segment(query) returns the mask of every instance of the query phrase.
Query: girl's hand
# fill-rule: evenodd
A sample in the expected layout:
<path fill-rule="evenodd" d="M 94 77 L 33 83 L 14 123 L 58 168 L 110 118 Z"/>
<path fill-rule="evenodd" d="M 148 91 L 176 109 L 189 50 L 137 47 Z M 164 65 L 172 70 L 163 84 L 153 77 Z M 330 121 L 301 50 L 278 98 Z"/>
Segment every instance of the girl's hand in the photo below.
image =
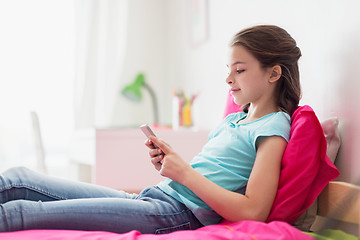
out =
<path fill-rule="evenodd" d="M 164 154 L 162 150 L 160 148 L 156 148 L 153 143 L 150 139 L 148 139 L 145 141 L 145 145 L 149 148 L 149 155 L 151 159 L 151 161 L 154 166 L 156 170 L 160 171 L 160 170 L 162 166 L 162 162 Z"/>
<path fill-rule="evenodd" d="M 152 150 L 153 152 L 149 154 L 152 158 L 152 162 L 155 166 L 155 168 L 159 170 L 161 175 L 169 178 L 179 183 L 184 184 L 189 175 L 194 169 L 187 163 L 175 152 L 170 148 L 170 146 L 163 141 L 153 136 L 150 136 L 149 140 L 154 143 L 159 147 L 159 151 L 157 150 Z M 156 156 L 160 151 L 164 153 L 164 154 Z M 160 166 L 160 169 L 157 168 Z"/>

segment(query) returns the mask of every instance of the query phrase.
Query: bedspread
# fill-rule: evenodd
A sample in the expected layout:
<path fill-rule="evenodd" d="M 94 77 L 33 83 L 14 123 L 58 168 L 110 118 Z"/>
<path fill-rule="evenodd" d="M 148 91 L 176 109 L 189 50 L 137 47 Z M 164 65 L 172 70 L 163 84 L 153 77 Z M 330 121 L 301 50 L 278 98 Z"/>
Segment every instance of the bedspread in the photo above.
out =
<path fill-rule="evenodd" d="M 278 221 L 267 223 L 252 221 L 242 221 L 235 223 L 225 223 L 214 225 L 206 226 L 196 230 L 179 231 L 167 234 L 158 235 L 148 234 L 142 234 L 137 231 L 132 231 L 127 233 L 121 234 L 106 232 L 95 231 L 91 232 L 84 231 L 64 230 L 30 230 L 14 232 L 0 233 L 0 240 L 7 240 L 21 239 L 34 240 L 106 240 L 148 240 L 152 239 L 159 240 L 197 240 L 201 239 L 212 240 L 291 240 L 313 240 L 314 238 L 304 233 L 287 223 Z"/>

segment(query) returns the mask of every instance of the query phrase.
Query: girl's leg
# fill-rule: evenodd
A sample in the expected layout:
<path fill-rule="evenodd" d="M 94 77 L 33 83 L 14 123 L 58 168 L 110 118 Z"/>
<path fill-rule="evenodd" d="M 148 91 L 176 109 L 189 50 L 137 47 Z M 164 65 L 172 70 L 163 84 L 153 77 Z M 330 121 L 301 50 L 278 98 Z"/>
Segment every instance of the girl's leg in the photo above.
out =
<path fill-rule="evenodd" d="M 16 167 L 18 168 L 13 168 L 6 171 L 0 175 L 0 204 L 19 199 L 35 201 L 48 201 L 72 199 L 83 198 L 101 198 L 105 197 L 128 198 L 136 198 L 137 194 L 129 194 L 122 191 L 118 191 L 113 189 L 85 183 L 78 182 L 52 177 L 32 171 L 23 167 Z"/>
<path fill-rule="evenodd" d="M 191 229 L 195 229 L 202 226 L 189 209 L 157 188 L 148 188 L 141 193 L 136 199 L 110 198 L 75 199 L 43 202 L 22 200 L 11 201 L 0 205 L 0 231 L 11 231 L 29 229 L 68 229 L 79 230 L 110 231 L 120 233 L 137 230 L 143 233 L 165 233 L 177 230 Z"/>

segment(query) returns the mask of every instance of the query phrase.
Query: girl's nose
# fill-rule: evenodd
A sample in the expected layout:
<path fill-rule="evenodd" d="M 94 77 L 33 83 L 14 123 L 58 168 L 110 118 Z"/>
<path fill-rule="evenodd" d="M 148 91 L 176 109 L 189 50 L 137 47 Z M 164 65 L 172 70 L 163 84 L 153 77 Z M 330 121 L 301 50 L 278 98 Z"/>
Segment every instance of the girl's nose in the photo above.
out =
<path fill-rule="evenodd" d="M 228 84 L 232 84 L 233 83 L 233 79 L 231 73 L 229 73 L 225 80 L 226 83 Z"/>

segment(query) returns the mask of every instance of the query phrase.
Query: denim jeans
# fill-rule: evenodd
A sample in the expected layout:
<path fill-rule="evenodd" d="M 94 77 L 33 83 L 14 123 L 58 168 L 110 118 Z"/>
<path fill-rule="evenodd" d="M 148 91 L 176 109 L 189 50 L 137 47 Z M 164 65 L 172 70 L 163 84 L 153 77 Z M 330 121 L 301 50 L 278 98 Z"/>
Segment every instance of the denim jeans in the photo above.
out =
<path fill-rule="evenodd" d="M 185 205 L 179 202 L 156 187 L 150 187 L 145 189 L 138 195 L 90 184 L 70 181 L 41 174 L 22 167 L 9 169 L 0 175 L 0 231 L 11 231 L 31 229 L 60 229 L 106 231 L 121 233 L 137 230 L 143 233 L 166 233 L 178 230 L 193 229 L 203 226 Z"/>

